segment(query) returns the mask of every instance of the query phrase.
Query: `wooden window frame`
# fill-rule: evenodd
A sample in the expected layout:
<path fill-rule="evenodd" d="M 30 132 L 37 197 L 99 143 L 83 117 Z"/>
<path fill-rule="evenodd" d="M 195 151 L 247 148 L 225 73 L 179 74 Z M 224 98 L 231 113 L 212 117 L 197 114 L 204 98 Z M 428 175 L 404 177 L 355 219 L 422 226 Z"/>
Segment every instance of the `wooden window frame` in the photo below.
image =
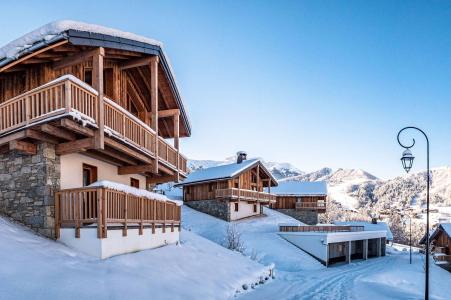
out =
<path fill-rule="evenodd" d="M 239 211 L 239 204 L 240 203 L 236 202 L 234 204 L 234 211 L 237 212 Z"/>
<path fill-rule="evenodd" d="M 134 177 L 130 177 L 130 186 L 133 187 L 138 188 L 139 190 L 140 186 L 140 182 L 139 179 L 133 178 Z M 137 184 L 137 186 L 134 185 Z"/>
<path fill-rule="evenodd" d="M 97 181 L 98 179 L 98 167 L 84 163 L 82 165 L 82 185 L 85 186 L 86 186 L 84 180 L 84 171 L 87 170 L 90 172 L 89 184 L 88 185 L 93 183 Z"/>

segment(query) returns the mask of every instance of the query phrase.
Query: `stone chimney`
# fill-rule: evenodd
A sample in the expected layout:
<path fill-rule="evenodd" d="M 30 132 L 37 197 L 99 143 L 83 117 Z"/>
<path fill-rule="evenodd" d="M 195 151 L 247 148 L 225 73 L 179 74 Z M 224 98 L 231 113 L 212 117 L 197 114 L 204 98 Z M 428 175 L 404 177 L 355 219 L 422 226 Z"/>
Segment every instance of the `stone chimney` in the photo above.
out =
<path fill-rule="evenodd" d="M 244 151 L 240 151 L 238 152 L 237 153 L 237 164 L 239 164 L 243 162 L 243 161 L 247 159 L 247 153 Z"/>

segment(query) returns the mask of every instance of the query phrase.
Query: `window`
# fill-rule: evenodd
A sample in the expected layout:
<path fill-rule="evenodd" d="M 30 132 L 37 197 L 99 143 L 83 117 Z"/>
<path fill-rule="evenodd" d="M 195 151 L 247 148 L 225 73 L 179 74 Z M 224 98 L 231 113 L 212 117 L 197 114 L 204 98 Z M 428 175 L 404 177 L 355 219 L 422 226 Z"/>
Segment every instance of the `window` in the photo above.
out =
<path fill-rule="evenodd" d="M 252 174 L 251 179 L 252 183 L 257 183 L 257 175 L 253 173 Z"/>
<path fill-rule="evenodd" d="M 113 69 L 111 68 L 107 68 L 109 69 L 104 69 L 104 79 L 103 77 L 104 91 L 105 95 L 111 98 L 113 98 Z"/>
<path fill-rule="evenodd" d="M 240 179 L 234 181 L 234 187 L 238 189 L 239 187 L 239 180 Z"/>
<path fill-rule="evenodd" d="M 238 212 L 239 208 L 239 204 L 238 203 L 234 203 L 234 211 L 237 212 Z"/>
<path fill-rule="evenodd" d="M 186 195 L 189 195 L 190 193 L 190 187 L 188 186 L 185 187 Z"/>
<path fill-rule="evenodd" d="M 257 211 L 257 206 L 255 203 L 253 206 L 253 212 L 256 213 Z"/>
<path fill-rule="evenodd" d="M 211 182 L 209 185 L 209 192 L 213 192 L 214 186 L 213 182 L 212 184 Z"/>
<path fill-rule="evenodd" d="M 84 82 L 92 86 L 92 69 L 85 69 L 84 72 Z"/>
<path fill-rule="evenodd" d="M 302 203 L 302 198 L 300 197 L 296 199 L 297 204 L 298 203 Z"/>
<path fill-rule="evenodd" d="M 139 183 L 140 183 L 138 179 L 132 178 L 130 178 L 130 186 L 137 188 L 139 188 Z"/>
<path fill-rule="evenodd" d="M 97 181 L 97 167 L 95 166 L 90 165 L 86 164 L 83 164 L 82 167 L 83 170 L 82 175 L 82 182 L 83 186 L 87 186 Z"/>

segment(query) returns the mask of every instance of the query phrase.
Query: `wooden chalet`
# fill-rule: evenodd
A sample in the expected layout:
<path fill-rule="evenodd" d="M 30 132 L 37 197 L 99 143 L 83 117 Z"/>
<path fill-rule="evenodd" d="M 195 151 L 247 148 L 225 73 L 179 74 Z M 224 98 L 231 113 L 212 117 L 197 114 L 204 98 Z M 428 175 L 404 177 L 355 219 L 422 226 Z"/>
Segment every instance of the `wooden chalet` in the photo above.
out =
<path fill-rule="evenodd" d="M 135 207 L 132 220 L 138 220 L 142 232 L 144 214 L 148 223 L 153 224 L 157 214 L 162 224 L 169 223 L 178 224 L 181 215 L 175 210 L 167 212 L 168 206 L 152 208 L 149 216 L 144 209 L 145 205 L 134 205 L 126 195 L 102 192 L 97 188 L 85 188 L 97 180 L 108 180 L 142 189 L 156 184 L 183 179 L 187 177 L 187 158 L 180 153 L 180 138 L 190 136 L 191 129 L 188 117 L 177 87 L 172 69 L 160 42 L 133 34 L 99 26 L 71 21 L 61 21 L 48 24 L 14 41 L 0 49 L 0 155 L 16 160 L 16 155 L 22 155 L 21 164 L 30 163 L 25 172 L 41 161 L 48 163 L 46 178 L 53 178 L 43 208 L 35 208 L 45 216 L 56 217 L 56 228 L 63 226 L 75 226 L 79 228 L 95 219 L 104 230 L 110 221 L 117 223 L 132 217 L 126 207 Z M 39 224 L 32 223 L 26 214 L 0 202 L 0 211 L 17 216 L 19 220 L 49 236 L 54 236 L 51 219 Z M 0 183 L 5 186 L 21 179 L 1 176 Z M 105 237 L 105 232 L 99 231 L 99 237 Z M 90 202 L 93 197 L 97 198 L 100 202 Z M 49 180 L 36 185 L 48 185 Z M 34 188 L 23 186 L 30 192 Z"/>
<path fill-rule="evenodd" d="M 176 185 L 177 186 L 183 187 L 183 199 L 185 204 L 195 209 L 209 214 L 227 221 L 231 221 L 262 214 L 263 210 L 263 205 L 268 205 L 275 201 L 275 195 L 271 193 L 271 187 L 277 186 L 277 181 L 262 163 L 259 159 L 246 160 L 246 154 L 242 152 L 238 154 L 237 162 L 235 163 L 199 170 L 189 174 L 186 180 Z"/>
<path fill-rule="evenodd" d="M 433 253 L 433 257 L 436 264 L 450 271 L 451 271 L 451 223 L 440 223 L 435 230 L 432 231 L 429 238 L 430 239 L 431 251 Z M 426 243 L 426 235 L 421 239 L 420 244 L 425 245 Z"/>
<path fill-rule="evenodd" d="M 278 183 L 280 184 L 272 190 L 276 197 L 276 202 L 271 204 L 270 207 L 293 217 L 307 224 L 313 225 L 318 223 L 318 214 L 325 213 L 326 209 L 327 195 L 327 187 L 326 183 L 321 181 L 316 182 L 286 181 Z"/>

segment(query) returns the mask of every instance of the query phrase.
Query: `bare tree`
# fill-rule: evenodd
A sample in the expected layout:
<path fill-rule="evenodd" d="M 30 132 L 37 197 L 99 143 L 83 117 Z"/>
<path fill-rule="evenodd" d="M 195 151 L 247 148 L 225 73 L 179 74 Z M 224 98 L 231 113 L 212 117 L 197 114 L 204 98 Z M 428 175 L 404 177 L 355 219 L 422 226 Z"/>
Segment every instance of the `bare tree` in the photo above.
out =
<path fill-rule="evenodd" d="M 225 243 L 225 247 L 231 250 L 241 252 L 239 253 L 244 253 L 245 249 L 244 244 L 241 238 L 241 234 L 238 230 L 236 224 L 229 224 L 226 231 Z"/>

